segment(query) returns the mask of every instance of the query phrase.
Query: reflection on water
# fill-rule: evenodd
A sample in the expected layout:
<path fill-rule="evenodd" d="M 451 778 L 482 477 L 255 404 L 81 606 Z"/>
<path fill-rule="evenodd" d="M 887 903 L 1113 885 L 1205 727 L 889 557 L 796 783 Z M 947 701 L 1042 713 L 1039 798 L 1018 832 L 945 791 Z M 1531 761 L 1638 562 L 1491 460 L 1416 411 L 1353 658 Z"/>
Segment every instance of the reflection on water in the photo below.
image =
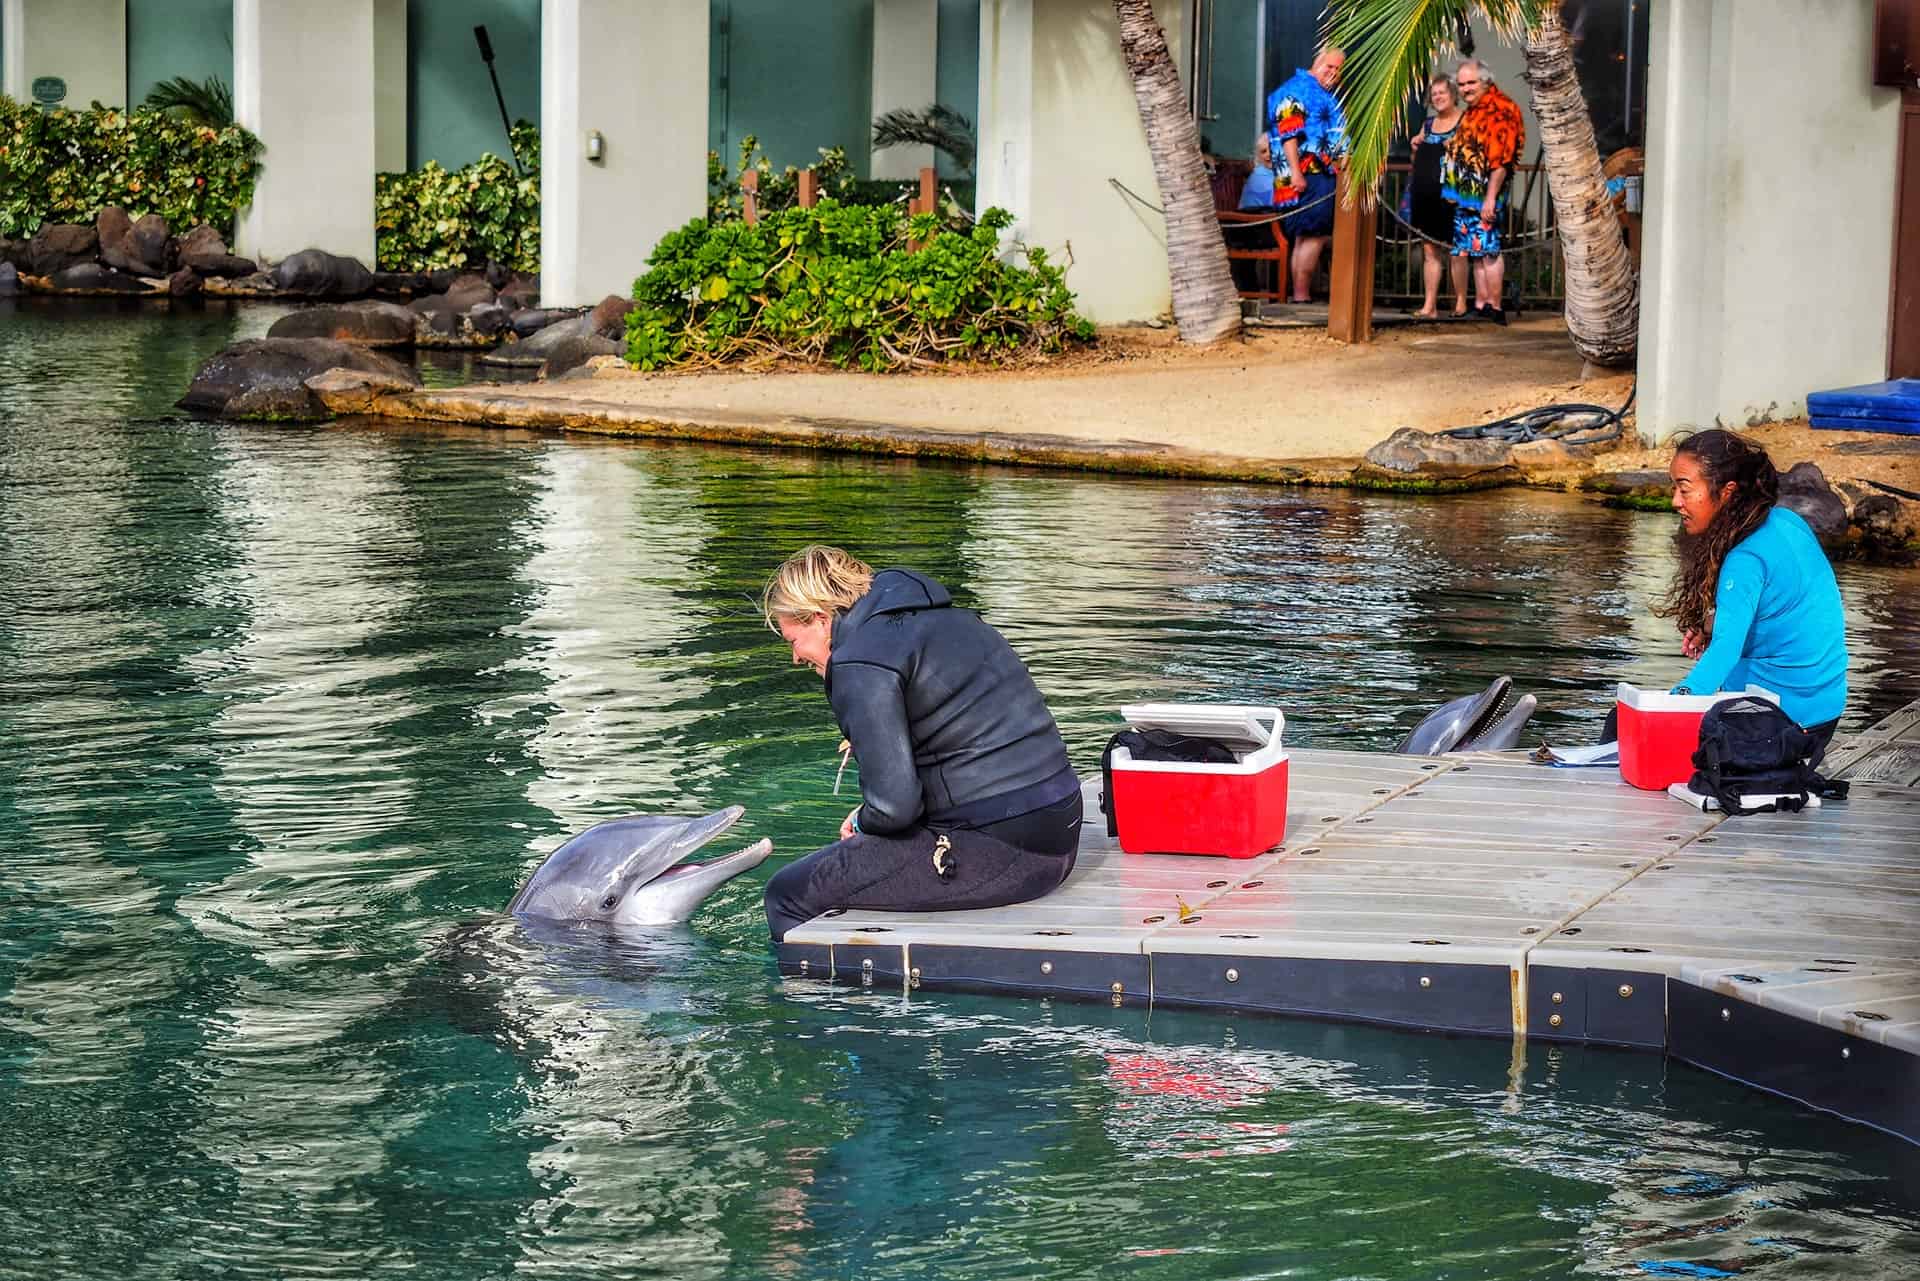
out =
<path fill-rule="evenodd" d="M 1670 568 L 1667 520 L 1523 492 L 1448 502 L 359 424 L 284 430 L 182 422 L 167 411 L 204 353 L 270 324 L 271 311 L 31 304 L 0 311 L 0 1176 L 0 1275 L 935 1277 L 1913 1276 L 1920 1259 L 1920 1163 L 1913 1149 L 1647 1056 L 1435 1038 L 1365 1029 L 1159 1011 L 825 991 L 771 975 L 757 897 L 766 872 L 727 885 L 688 928 L 625 939 L 568 928 L 528 930 L 495 915 L 526 871 L 570 832 L 623 809 L 748 806 L 747 831 L 789 857 L 831 834 L 849 800 L 831 795 L 836 735 L 814 677 L 790 666 L 751 602 L 771 566 L 800 544 L 825 539 L 936 574 L 1010 635 L 1057 708 L 1077 763 L 1090 770 L 1121 702 L 1174 695 L 1277 703 L 1299 743 L 1386 748 L 1437 700 L 1506 673 L 1542 697 L 1547 734 L 1589 736 L 1617 679 L 1669 683 L 1684 669 L 1669 627 L 1644 609 Z M 1920 695 L 1920 597 L 1913 572 L 1844 568 L 1858 726 Z"/>

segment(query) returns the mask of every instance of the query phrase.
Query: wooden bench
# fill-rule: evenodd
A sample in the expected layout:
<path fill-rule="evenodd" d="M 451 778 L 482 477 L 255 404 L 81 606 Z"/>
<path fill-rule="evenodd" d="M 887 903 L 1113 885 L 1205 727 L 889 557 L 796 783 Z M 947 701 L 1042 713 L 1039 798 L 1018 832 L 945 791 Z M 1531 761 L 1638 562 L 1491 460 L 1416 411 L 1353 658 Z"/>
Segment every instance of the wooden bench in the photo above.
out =
<path fill-rule="evenodd" d="M 1252 169 L 1252 162 L 1246 159 L 1210 157 L 1212 165 L 1211 183 L 1217 219 L 1221 226 L 1229 260 L 1279 264 L 1271 269 L 1274 289 L 1240 288 L 1238 292 L 1243 299 L 1285 300 L 1288 281 L 1287 265 L 1291 250 L 1276 214 L 1241 212 L 1237 207 L 1241 193 Z M 1231 230 L 1237 226 L 1246 228 L 1237 234 Z"/>

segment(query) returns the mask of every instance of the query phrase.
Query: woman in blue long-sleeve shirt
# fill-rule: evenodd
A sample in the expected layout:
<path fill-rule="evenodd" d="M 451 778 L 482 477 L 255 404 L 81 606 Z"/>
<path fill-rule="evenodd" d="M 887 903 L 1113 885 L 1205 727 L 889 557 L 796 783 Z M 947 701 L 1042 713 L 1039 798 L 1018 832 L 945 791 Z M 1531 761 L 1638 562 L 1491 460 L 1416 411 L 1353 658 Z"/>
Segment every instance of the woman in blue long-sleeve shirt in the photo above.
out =
<path fill-rule="evenodd" d="M 1842 605 L 1832 568 L 1809 527 L 1797 513 L 1776 504 L 1779 475 L 1764 450 L 1729 431 L 1714 429 L 1691 436 L 1679 445 L 1669 471 L 1674 487 L 1672 504 L 1681 517 L 1680 568 L 1658 612 L 1674 617 L 1683 634 L 1683 651 L 1697 663 L 1673 692 L 1701 694 L 1759 686 L 1778 694 L 1782 710 L 1817 738 L 1823 752 L 1845 707 L 1847 662 Z"/>

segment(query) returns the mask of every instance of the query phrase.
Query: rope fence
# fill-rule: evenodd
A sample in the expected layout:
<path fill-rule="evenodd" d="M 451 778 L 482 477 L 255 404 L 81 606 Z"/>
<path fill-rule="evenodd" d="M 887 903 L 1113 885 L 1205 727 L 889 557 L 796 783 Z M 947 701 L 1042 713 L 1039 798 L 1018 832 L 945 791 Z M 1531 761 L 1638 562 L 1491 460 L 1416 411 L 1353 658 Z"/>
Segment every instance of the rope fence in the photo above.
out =
<path fill-rule="evenodd" d="M 1507 258 L 1508 292 L 1522 308 L 1558 308 L 1564 301 L 1564 266 L 1559 255 L 1558 232 L 1548 185 L 1531 181 L 1543 170 L 1539 164 L 1516 166 L 1516 187 L 1522 175 L 1529 179 L 1502 209 L 1504 254 Z M 1405 162 L 1387 165 L 1377 201 L 1389 216 L 1377 223 L 1374 289 L 1376 304 L 1395 305 L 1417 301 L 1424 296 L 1420 244 L 1434 244 L 1451 252 L 1451 243 L 1427 235 L 1399 214 L 1400 197 L 1411 177 L 1411 166 Z M 1222 225 L 1236 230 L 1266 226 L 1336 198 L 1333 192 L 1297 208 Z M 1164 217 L 1164 209 L 1116 178 L 1108 177 L 1107 182 L 1127 200 Z"/>
<path fill-rule="evenodd" d="M 1274 214 L 1268 217 L 1235 221 L 1232 226 L 1242 228 L 1262 226 L 1281 221 L 1327 202 L 1336 196 L 1337 192 L 1330 192 L 1315 200 Z M 1109 177 L 1109 184 L 1143 207 L 1164 217 L 1165 209 L 1153 204 L 1118 179 Z"/>

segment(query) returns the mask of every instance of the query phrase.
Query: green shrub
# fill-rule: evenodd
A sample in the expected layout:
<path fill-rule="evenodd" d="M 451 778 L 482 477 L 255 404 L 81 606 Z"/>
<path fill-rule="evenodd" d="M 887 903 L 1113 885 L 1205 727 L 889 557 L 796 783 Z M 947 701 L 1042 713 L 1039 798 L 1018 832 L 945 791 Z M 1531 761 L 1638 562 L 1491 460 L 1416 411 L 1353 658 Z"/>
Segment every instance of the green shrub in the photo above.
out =
<path fill-rule="evenodd" d="M 762 214 L 797 207 L 800 169 L 790 165 L 776 173 L 769 158 L 758 151 L 757 136 L 749 133 L 740 140 L 737 173 L 731 176 L 716 152 L 708 152 L 709 218 L 718 221 L 740 216 L 745 206 L 739 176 L 751 168 L 759 174 L 757 208 Z M 820 160 L 808 168 L 815 174 L 821 196 L 852 204 L 860 184 L 850 169 L 844 147 L 818 148 Z"/>
<path fill-rule="evenodd" d="M 538 127 L 520 120 L 509 135 L 523 173 L 516 173 L 511 162 L 486 152 L 476 161 L 452 172 L 431 161 L 416 171 L 375 175 L 377 266 L 386 271 L 421 271 L 442 268 L 479 267 L 492 260 L 522 273 L 539 271 L 540 164 Z"/>
<path fill-rule="evenodd" d="M 1010 361 L 1092 338 L 1092 325 L 1075 314 L 1063 267 L 1052 265 L 1043 249 L 1026 248 L 1024 266 L 1001 262 L 999 234 L 1014 221 L 1005 210 L 989 210 L 969 231 L 944 228 L 936 214 L 907 215 L 897 206 L 861 207 L 826 200 L 814 208 L 777 211 L 757 222 L 696 220 L 661 239 L 633 290 L 639 306 L 628 315 L 627 360 L 642 370 L 743 359 L 787 357 L 877 371 L 958 360 Z"/>
<path fill-rule="evenodd" d="M 251 202 L 260 165 L 261 141 L 241 127 L 214 128 L 159 111 L 107 109 L 96 103 L 88 110 L 42 109 L 0 95 L 0 237 L 30 237 L 43 222 L 90 223 L 104 206 L 120 206 L 135 218 L 155 212 L 177 233 L 205 221 L 230 237 L 237 212 Z"/>

